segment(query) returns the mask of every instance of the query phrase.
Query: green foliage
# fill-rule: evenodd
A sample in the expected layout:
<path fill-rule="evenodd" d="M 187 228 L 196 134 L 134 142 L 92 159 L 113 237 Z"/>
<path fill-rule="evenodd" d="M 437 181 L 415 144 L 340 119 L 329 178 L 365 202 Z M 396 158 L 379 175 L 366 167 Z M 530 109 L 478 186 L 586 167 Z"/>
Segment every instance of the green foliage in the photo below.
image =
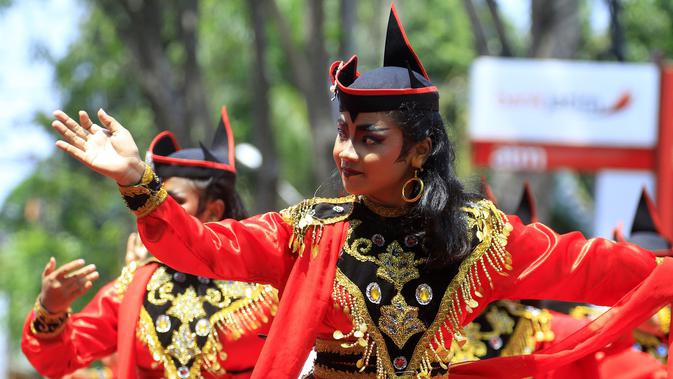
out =
<path fill-rule="evenodd" d="M 55 256 L 58 266 L 77 258 L 85 258 L 87 262 L 96 264 L 101 276 L 92 290 L 75 304 L 74 308 L 78 309 L 89 300 L 100 286 L 118 275 L 124 252 L 126 237 L 133 226 L 130 213 L 124 209 L 114 185 L 93 174 L 72 168 L 71 158 L 60 155 L 41 163 L 33 175 L 16 188 L 6 202 L 0 213 L 0 225 L 2 230 L 8 233 L 7 238 L 0 247 L 0 266 L 6 274 L 0 276 L 0 286 L 8 294 L 11 304 L 9 316 L 13 340 L 19 337 L 23 320 L 39 293 L 41 284 L 40 275 L 50 256 Z"/>

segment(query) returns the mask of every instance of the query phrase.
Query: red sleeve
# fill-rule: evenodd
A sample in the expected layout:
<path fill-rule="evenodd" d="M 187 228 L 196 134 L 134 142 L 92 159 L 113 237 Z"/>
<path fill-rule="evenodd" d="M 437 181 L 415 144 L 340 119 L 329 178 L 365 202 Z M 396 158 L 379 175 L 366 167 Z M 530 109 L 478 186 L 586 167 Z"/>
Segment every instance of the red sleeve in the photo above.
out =
<path fill-rule="evenodd" d="M 655 255 L 637 246 L 626 243 L 618 243 L 600 238 L 585 239 L 581 233 L 577 232 L 559 235 L 545 225 L 538 223 L 524 225 L 515 217 L 509 216 L 509 221 L 513 227 L 506 246 L 511 255 L 511 264 L 512 268 L 507 277 L 501 277 L 494 285 L 497 298 L 518 299 L 548 299 L 552 300 L 586 302 L 599 305 L 612 305 L 634 287 L 646 278 L 656 265 Z"/>
<path fill-rule="evenodd" d="M 30 326 L 33 320 L 34 312 L 29 313 L 24 324 L 21 345 L 24 354 L 34 367 L 41 375 L 49 377 L 60 377 L 70 373 L 80 368 L 88 366 L 92 361 L 100 359 L 109 355 L 116 351 L 117 337 L 117 321 L 119 306 L 118 295 L 113 282 L 102 287 L 94 298 L 81 312 L 71 315 L 64 329 L 58 336 L 47 338 L 40 337 L 32 333 Z"/>
<path fill-rule="evenodd" d="M 138 229 L 143 242 L 152 254 L 166 264 L 176 269 L 187 273 L 222 279 L 269 284 L 282 289 L 294 262 L 294 255 L 290 254 L 288 246 L 292 230 L 279 213 L 273 212 L 256 216 L 240 221 L 229 219 L 218 222 L 204 223 L 186 213 L 170 196 L 148 215 L 138 218 Z"/>

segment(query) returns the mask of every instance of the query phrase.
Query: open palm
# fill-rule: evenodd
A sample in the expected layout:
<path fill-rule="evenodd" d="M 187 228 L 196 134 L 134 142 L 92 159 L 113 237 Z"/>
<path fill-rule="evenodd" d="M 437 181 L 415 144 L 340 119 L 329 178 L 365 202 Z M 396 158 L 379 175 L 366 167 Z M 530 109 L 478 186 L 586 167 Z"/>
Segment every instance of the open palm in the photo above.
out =
<path fill-rule="evenodd" d="M 79 123 L 74 120 L 62 111 L 54 111 L 55 119 L 52 123 L 52 127 L 65 139 L 57 141 L 56 146 L 100 174 L 110 177 L 122 185 L 131 185 L 139 182 L 144 169 L 144 164 L 140 158 L 137 147 L 130 133 L 118 122 L 101 109 L 97 113 L 102 126 L 93 123 L 87 113 L 83 111 L 79 111 Z"/>

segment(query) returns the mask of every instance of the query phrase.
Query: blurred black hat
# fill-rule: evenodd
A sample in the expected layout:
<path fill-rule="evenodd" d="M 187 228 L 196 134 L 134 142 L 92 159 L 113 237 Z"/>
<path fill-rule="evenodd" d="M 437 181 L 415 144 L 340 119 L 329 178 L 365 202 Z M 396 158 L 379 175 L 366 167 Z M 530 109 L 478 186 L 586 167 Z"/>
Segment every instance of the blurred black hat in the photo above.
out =
<path fill-rule="evenodd" d="M 330 77 L 332 84 L 332 89 L 339 101 L 340 111 L 348 111 L 353 121 L 359 112 L 375 112 L 397 110 L 402 104 L 413 102 L 416 109 L 421 109 L 437 111 L 439 107 L 439 95 L 438 90 L 431 82 L 420 60 L 411 47 L 393 4 L 390 13 L 386 37 L 383 67 L 361 74 L 357 70 L 357 55 L 352 56 L 347 62 L 339 61 L 334 62 L 330 68 Z"/>
<path fill-rule="evenodd" d="M 181 149 L 174 135 L 169 131 L 163 131 L 154 138 L 150 145 L 146 159 L 153 164 L 154 169 L 158 176 L 163 178 L 172 177 L 183 177 L 193 179 L 205 179 L 221 175 L 230 176 L 233 181 L 236 175 L 235 162 L 235 148 L 233 136 L 230 126 L 226 107 L 222 106 L 221 111 L 221 117 L 210 148 L 205 147 L 201 142 L 199 148 L 193 148 Z"/>
<path fill-rule="evenodd" d="M 522 194 L 519 202 L 518 206 L 515 211 L 514 214 L 518 216 L 523 223 L 526 224 L 535 223 L 539 221 L 537 213 L 536 204 L 535 200 L 532 193 L 529 182 L 526 180 L 524 182 Z"/>
<path fill-rule="evenodd" d="M 643 189 L 641 195 L 633 221 L 630 234 L 628 241 L 649 250 L 667 250 L 671 248 L 671 243 L 660 231 L 658 218 L 656 209 L 653 201 L 645 189 Z"/>

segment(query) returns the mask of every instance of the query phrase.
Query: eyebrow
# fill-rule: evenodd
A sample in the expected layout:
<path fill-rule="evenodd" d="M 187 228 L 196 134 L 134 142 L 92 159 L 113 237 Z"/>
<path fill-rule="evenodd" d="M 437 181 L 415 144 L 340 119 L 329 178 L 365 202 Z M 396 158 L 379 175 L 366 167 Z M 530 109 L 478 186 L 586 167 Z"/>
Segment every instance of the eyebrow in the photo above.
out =
<path fill-rule="evenodd" d="M 378 132 L 387 130 L 390 128 L 385 128 L 379 127 L 378 128 L 376 124 L 360 124 L 356 125 L 356 130 L 363 131 Z"/>

